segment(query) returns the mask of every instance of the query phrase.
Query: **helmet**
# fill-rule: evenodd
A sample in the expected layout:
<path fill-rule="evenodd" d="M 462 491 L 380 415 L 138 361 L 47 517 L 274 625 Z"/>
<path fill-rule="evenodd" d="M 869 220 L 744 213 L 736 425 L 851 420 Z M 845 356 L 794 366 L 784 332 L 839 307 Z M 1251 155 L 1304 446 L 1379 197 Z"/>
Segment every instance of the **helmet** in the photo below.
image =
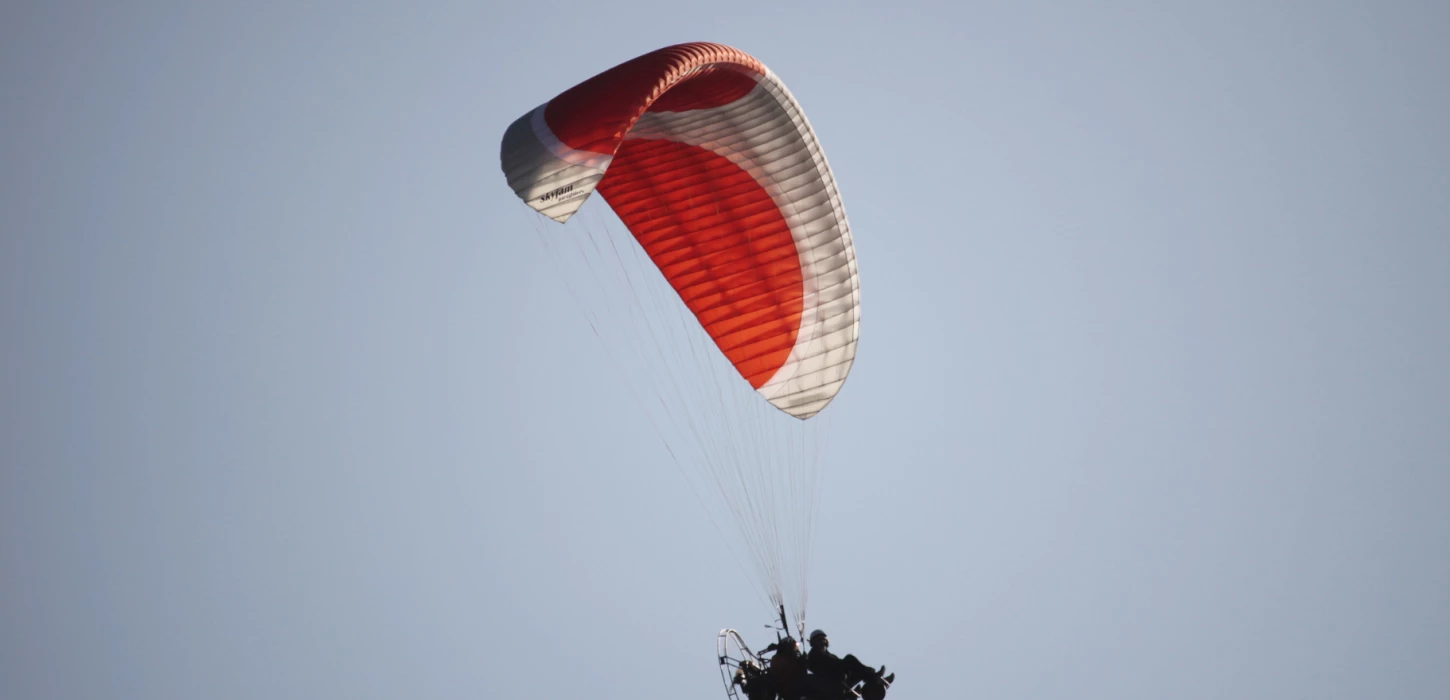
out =
<path fill-rule="evenodd" d="M 797 641 L 792 636 L 787 636 L 779 641 L 778 648 L 784 649 L 789 648 L 797 648 Z"/>
<path fill-rule="evenodd" d="M 817 629 L 810 634 L 809 641 L 812 646 L 817 646 L 827 641 L 827 635 L 823 630 Z"/>

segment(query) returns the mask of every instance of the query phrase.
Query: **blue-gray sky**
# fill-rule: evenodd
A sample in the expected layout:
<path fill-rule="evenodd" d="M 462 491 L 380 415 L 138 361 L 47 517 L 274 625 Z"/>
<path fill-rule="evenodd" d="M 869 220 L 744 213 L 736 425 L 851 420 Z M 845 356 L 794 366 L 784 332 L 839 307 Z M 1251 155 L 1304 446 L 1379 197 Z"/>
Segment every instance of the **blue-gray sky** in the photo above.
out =
<path fill-rule="evenodd" d="M 667 44 L 703 40 L 735 45 L 770 65 L 805 107 L 832 162 L 854 230 L 863 286 L 862 348 L 849 383 L 829 410 L 832 434 L 814 566 L 811 616 L 838 648 L 899 671 L 893 698 L 1450 698 L 1450 98 L 1450 4 L 1319 2 L 6 3 L 0 19 L 0 696 L 8 698 L 720 698 L 713 635 L 726 625 L 761 634 L 769 616 L 610 370 L 498 170 L 497 143 L 510 120 L 600 69 Z"/>

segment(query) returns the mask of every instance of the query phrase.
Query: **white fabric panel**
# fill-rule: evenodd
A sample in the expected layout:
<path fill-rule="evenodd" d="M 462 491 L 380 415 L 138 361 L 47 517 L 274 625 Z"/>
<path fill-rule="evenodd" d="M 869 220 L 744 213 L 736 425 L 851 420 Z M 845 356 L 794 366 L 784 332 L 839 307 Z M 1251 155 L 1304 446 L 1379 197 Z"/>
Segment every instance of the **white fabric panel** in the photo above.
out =
<path fill-rule="evenodd" d="M 509 185 L 529 206 L 560 223 L 564 223 L 582 206 L 604 175 L 612 156 L 573 149 L 557 140 L 544 119 L 545 104 L 516 120 L 506 131 L 501 151 L 501 163 Z"/>

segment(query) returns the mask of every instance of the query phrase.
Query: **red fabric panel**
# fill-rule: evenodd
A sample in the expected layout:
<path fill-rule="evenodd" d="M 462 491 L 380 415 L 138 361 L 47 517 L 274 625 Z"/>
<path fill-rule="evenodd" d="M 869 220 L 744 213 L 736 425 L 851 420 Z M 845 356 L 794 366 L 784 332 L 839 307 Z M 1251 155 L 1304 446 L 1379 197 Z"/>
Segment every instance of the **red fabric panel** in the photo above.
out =
<path fill-rule="evenodd" d="M 727 159 L 696 146 L 671 141 L 632 139 L 623 142 L 598 190 L 651 257 L 734 366 L 756 389 L 766 383 L 787 359 L 798 335 L 803 303 L 802 271 L 793 237 L 774 200 L 748 173 Z"/>
<path fill-rule="evenodd" d="M 571 148 L 607 154 L 613 153 L 626 132 L 652 103 L 692 70 L 713 64 L 730 64 L 758 74 L 764 74 L 764 66 L 745 53 L 727 46 L 707 43 L 690 43 L 660 49 L 615 66 L 573 87 L 551 100 L 545 108 L 545 120 L 557 138 Z M 721 70 L 712 73 L 721 74 L 732 72 Z"/>
<path fill-rule="evenodd" d="M 649 107 L 648 112 L 676 112 L 700 109 L 707 109 L 727 105 L 749 94 L 757 85 L 756 79 L 728 67 L 712 66 L 701 70 L 674 85 Z"/>

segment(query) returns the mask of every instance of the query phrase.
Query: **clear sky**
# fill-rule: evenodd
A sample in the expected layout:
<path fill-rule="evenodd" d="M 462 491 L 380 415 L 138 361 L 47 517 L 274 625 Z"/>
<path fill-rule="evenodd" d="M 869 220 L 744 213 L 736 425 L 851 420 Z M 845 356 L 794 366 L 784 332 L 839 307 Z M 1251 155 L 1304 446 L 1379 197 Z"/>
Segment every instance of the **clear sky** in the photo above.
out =
<path fill-rule="evenodd" d="M 663 45 L 703 39 L 747 50 L 775 70 L 804 106 L 834 167 L 854 231 L 862 278 L 863 337 L 853 374 L 833 406 L 809 613 L 838 649 L 899 672 L 892 698 L 1385 698 L 1450 698 L 1450 287 L 1450 3 L 1426 2 L 312 2 L 7 2 L 0 21 L 0 698 L 720 698 L 714 635 L 728 625 L 762 640 L 770 617 L 598 349 L 498 168 L 498 142 L 510 121 L 592 73 Z"/>

